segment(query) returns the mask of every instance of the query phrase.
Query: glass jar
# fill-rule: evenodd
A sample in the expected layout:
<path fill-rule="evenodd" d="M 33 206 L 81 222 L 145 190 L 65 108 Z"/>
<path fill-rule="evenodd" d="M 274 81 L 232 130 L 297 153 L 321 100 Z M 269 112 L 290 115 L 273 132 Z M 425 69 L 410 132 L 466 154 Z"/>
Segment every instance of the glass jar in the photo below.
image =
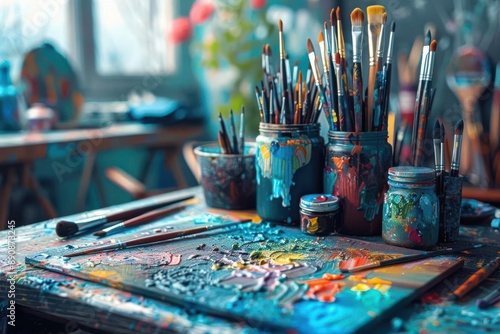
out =
<path fill-rule="evenodd" d="M 256 150 L 257 212 L 264 221 L 279 223 L 296 224 L 300 221 L 299 210 L 299 201 L 303 195 L 322 192 L 323 177 L 321 172 L 324 164 L 324 140 L 320 135 L 320 125 L 316 123 L 312 124 L 276 124 L 260 123 L 259 129 L 260 134 L 256 139 Z"/>
<path fill-rule="evenodd" d="M 300 223 L 302 232 L 306 234 L 317 235 L 326 235 L 336 232 L 336 219 L 338 214 L 339 204 L 338 198 L 329 194 L 310 194 L 302 197 L 300 201 L 300 211 L 301 221 Z"/>
<path fill-rule="evenodd" d="M 439 237 L 439 206 L 437 197 L 435 191 L 435 172 L 432 168 L 422 167 L 403 166 L 399 167 L 394 167 L 389 169 L 389 189 L 385 195 L 384 202 L 382 230 L 382 237 L 385 242 L 389 244 L 410 248 L 425 249 L 436 245 Z"/>
<path fill-rule="evenodd" d="M 326 164 L 324 172 L 324 192 L 332 194 L 340 199 L 340 216 L 337 222 L 338 232 L 342 234 L 359 235 L 381 235 L 381 208 L 383 201 L 383 195 L 387 189 L 387 170 L 391 166 L 392 156 L 392 150 L 390 145 L 387 141 L 387 131 L 353 133 L 351 132 L 328 131 L 329 142 L 326 148 Z"/>

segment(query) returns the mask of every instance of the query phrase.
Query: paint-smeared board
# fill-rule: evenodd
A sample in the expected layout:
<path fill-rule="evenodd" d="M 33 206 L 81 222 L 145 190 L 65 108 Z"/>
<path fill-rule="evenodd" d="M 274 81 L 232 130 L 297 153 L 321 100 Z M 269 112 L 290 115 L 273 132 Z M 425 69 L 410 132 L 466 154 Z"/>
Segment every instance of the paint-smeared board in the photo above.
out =
<path fill-rule="evenodd" d="M 26 263 L 162 300 L 168 301 L 215 314 L 246 321 L 249 325 L 280 330 L 291 329 L 301 332 L 330 333 L 341 333 L 362 331 L 376 322 L 393 315 L 396 310 L 462 266 L 463 262 L 453 257 L 442 257 L 378 269 L 339 279 L 338 261 L 355 257 L 366 257 L 373 261 L 398 256 L 417 253 L 418 251 L 337 236 L 320 238 L 304 235 L 296 228 L 249 223 L 232 229 L 149 246 L 78 257 L 69 259 L 60 256 L 76 249 L 66 246 L 26 257 Z M 194 223 L 177 224 L 174 228 L 186 228 Z M 99 242 L 104 243 L 114 242 L 112 237 Z"/>

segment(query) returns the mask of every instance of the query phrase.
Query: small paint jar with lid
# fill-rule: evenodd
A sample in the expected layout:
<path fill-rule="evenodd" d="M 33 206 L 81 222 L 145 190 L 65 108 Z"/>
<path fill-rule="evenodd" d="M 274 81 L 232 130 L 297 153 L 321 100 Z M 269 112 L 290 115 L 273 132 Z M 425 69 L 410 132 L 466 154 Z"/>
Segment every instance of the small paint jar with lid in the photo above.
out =
<path fill-rule="evenodd" d="M 336 226 L 339 208 L 339 199 L 335 196 L 328 194 L 309 194 L 301 197 L 300 202 L 300 224 L 302 232 L 306 234 L 317 235 L 327 235 L 331 233 L 335 233 L 337 231 Z"/>
<path fill-rule="evenodd" d="M 386 193 L 384 199 L 382 223 L 382 239 L 388 244 L 410 248 L 423 249 L 437 245 L 439 234 L 439 206 L 437 197 L 435 191 L 435 173 L 433 169 L 425 167 L 399 166 L 401 167 L 390 167 L 388 173 L 388 179 L 389 189 Z"/>

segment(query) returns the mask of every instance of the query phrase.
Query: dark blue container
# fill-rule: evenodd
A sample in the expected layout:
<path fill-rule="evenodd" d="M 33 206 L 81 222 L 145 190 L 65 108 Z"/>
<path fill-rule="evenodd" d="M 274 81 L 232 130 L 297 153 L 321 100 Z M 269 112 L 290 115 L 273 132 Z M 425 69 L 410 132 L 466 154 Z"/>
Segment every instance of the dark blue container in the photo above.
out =
<path fill-rule="evenodd" d="M 339 198 L 340 202 L 341 212 L 337 225 L 338 233 L 353 235 L 380 235 L 381 229 L 383 196 L 387 188 L 387 171 L 392 161 L 392 151 L 391 146 L 387 141 L 387 131 L 367 132 L 356 133 L 352 132 L 328 131 L 329 142 L 326 149 L 326 163 L 324 171 L 324 193 L 329 193 Z"/>
<path fill-rule="evenodd" d="M 324 165 L 324 140 L 320 135 L 320 124 L 276 124 L 260 123 L 259 129 L 260 134 L 256 139 L 257 214 L 265 221 L 279 223 L 298 224 L 300 220 L 299 207 L 300 199 L 303 195 L 322 192 L 323 182 L 322 170 Z"/>
<path fill-rule="evenodd" d="M 389 169 L 389 180 L 388 182 L 390 187 L 385 196 L 384 203 L 382 227 L 382 237 L 385 242 L 389 244 L 410 248 L 425 249 L 436 245 L 439 237 L 439 205 L 435 190 L 435 170 L 425 167 L 402 166 L 400 167 L 393 167 Z"/>

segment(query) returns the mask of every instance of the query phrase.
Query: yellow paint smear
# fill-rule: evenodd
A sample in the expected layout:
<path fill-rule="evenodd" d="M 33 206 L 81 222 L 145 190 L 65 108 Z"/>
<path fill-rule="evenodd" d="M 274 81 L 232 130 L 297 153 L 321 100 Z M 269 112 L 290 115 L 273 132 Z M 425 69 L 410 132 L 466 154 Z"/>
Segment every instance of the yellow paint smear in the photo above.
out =
<path fill-rule="evenodd" d="M 351 291 L 360 292 L 364 292 L 369 290 L 372 288 L 368 285 L 363 283 L 359 283 L 351 288 Z"/>
<path fill-rule="evenodd" d="M 89 273 L 89 276 L 94 278 L 101 279 L 106 279 L 113 276 L 118 276 L 118 273 L 114 271 L 104 271 L 100 270 L 98 271 L 94 271 Z"/>

